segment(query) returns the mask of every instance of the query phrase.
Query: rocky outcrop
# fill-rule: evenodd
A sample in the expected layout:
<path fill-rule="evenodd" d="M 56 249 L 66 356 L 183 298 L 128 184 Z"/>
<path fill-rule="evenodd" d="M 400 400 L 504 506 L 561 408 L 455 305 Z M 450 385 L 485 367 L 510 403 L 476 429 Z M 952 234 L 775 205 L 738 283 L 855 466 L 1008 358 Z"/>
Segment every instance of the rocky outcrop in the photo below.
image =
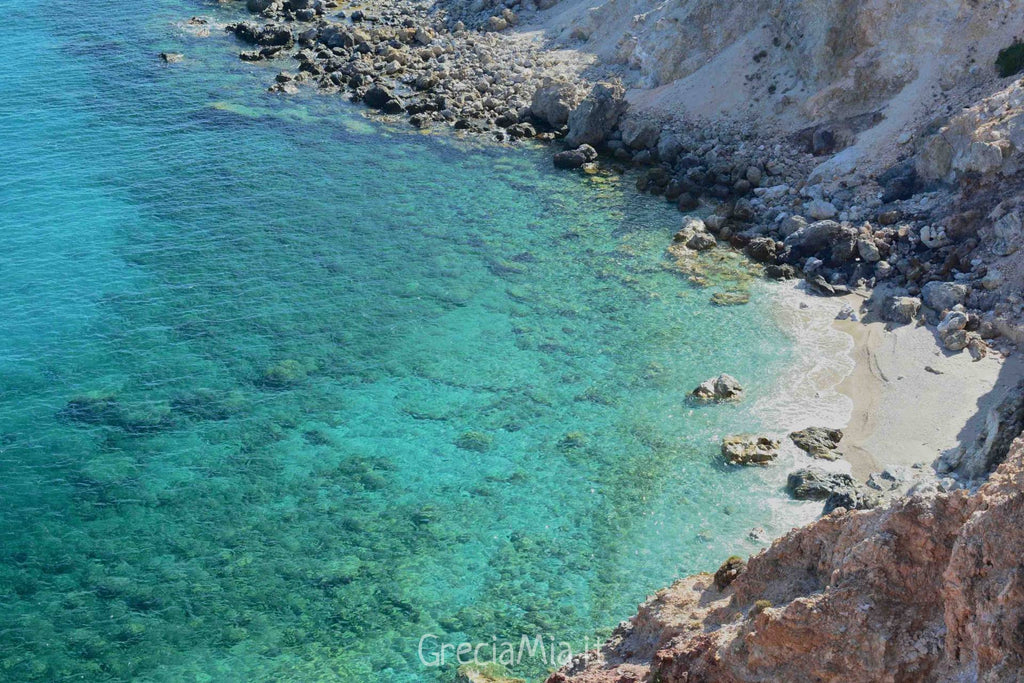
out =
<path fill-rule="evenodd" d="M 587 96 L 568 116 L 569 132 L 565 139 L 566 143 L 571 146 L 586 144 L 602 146 L 627 108 L 624 89 L 620 84 L 608 83 L 597 83 Z"/>
<path fill-rule="evenodd" d="M 805 429 L 790 433 L 789 437 L 796 446 L 813 457 L 830 460 L 836 460 L 838 456 L 835 451 L 843 437 L 843 431 L 838 429 L 819 427 L 809 427 Z"/>
<path fill-rule="evenodd" d="M 899 324 L 910 324 L 916 319 L 920 311 L 922 303 L 920 299 L 916 297 L 902 296 L 893 296 L 886 299 L 883 306 L 882 313 L 883 320 Z"/>
<path fill-rule="evenodd" d="M 828 472 L 813 468 L 806 468 L 790 473 L 787 478 L 787 489 L 796 500 L 826 500 L 835 492 L 844 490 L 854 486 L 854 479 L 849 474 Z"/>
<path fill-rule="evenodd" d="M 744 389 L 737 379 L 727 374 L 722 374 L 718 377 L 706 380 L 691 392 L 692 397 L 701 401 L 738 401 L 743 397 Z"/>
<path fill-rule="evenodd" d="M 548 81 L 537 88 L 532 97 L 530 108 L 532 116 L 539 121 L 554 129 L 559 129 L 568 123 L 570 113 L 577 107 L 582 99 L 580 87 L 576 84 L 565 81 Z"/>
<path fill-rule="evenodd" d="M 779 441 L 766 436 L 744 434 L 725 437 L 722 442 L 721 451 L 723 456 L 729 464 L 742 465 L 766 465 L 778 458 L 780 445 Z"/>
<path fill-rule="evenodd" d="M 553 157 L 553 163 L 556 168 L 565 169 L 577 169 L 582 167 L 586 164 L 595 161 L 598 155 L 592 146 L 584 144 L 572 150 L 567 150 L 556 153 Z"/>
<path fill-rule="evenodd" d="M 1024 431 L 1024 380 L 1015 387 L 1010 388 L 993 408 L 985 415 L 985 427 L 975 442 L 942 457 L 937 466 L 940 472 L 954 474 L 963 480 L 976 481 L 984 478 L 1007 458 L 1012 443 L 1018 434 Z"/>
<path fill-rule="evenodd" d="M 683 579 L 649 599 L 629 621 L 622 624 L 600 650 L 578 658 L 548 679 L 548 683 L 608 683 L 626 681 L 734 683 L 773 680 L 811 680 L 873 683 L 880 681 L 980 681 L 990 683 L 1019 680 L 1024 664 L 1024 582 L 1020 552 L 1024 544 L 1024 439 L 1016 440 L 1003 464 L 973 496 L 962 490 L 910 496 L 885 509 L 857 512 L 839 510 L 807 527 L 793 531 L 754 557 L 721 589 L 708 573 Z"/>

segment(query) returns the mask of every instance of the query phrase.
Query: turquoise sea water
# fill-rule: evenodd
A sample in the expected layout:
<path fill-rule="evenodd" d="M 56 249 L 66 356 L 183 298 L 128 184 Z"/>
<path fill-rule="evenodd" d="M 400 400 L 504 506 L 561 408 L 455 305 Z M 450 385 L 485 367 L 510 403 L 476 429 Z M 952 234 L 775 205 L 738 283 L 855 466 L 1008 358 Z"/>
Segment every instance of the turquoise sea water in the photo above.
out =
<path fill-rule="evenodd" d="M 765 427 L 750 406 L 769 399 L 794 358 L 783 332 L 763 313 L 767 294 L 756 284 L 750 307 L 712 308 L 709 294 L 664 267 L 663 251 L 680 218 L 657 200 L 629 193 L 630 180 L 598 182 L 553 171 L 543 150 L 486 148 L 373 123 L 339 97 L 267 95 L 273 71 L 237 62 L 237 47 L 220 34 L 196 38 L 174 25 L 193 14 L 233 20 L 240 8 L 164 0 L 133 6 L 102 0 L 60 6 L 29 0 L 1 3 L 8 26 L 0 73 L 0 680 L 214 680 L 451 681 L 455 667 L 424 668 L 416 656 L 424 632 L 454 643 L 542 634 L 581 645 L 630 615 L 645 595 L 682 574 L 713 569 L 729 554 L 751 552 L 750 527 L 784 528 L 788 520 L 778 487 L 759 472 L 729 470 L 716 461 L 718 439 L 727 432 Z M 685 403 L 687 389 L 726 368 L 745 382 L 752 398 L 741 406 L 698 408 Z M 166 66 L 155 57 L 161 49 L 185 52 L 186 62 Z M 517 672 L 540 677 L 546 667 L 530 661 Z"/>

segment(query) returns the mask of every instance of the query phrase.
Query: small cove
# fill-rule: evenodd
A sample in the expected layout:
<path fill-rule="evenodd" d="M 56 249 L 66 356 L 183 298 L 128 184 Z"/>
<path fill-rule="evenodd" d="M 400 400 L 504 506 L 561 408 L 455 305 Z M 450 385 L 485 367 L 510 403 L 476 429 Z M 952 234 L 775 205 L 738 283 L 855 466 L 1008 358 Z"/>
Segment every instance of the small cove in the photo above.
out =
<path fill-rule="evenodd" d="M 680 219 L 664 202 L 632 192 L 628 180 L 592 180 L 551 170 L 549 157 L 538 149 L 492 147 L 389 130 L 339 99 L 305 95 L 287 99 L 264 93 L 268 72 L 239 63 L 221 37 L 191 38 L 174 25 L 191 14 L 232 12 L 171 0 L 126 15 L 116 2 L 89 0 L 53 18 L 36 2 L 11 10 L 16 33 L 6 49 L 0 155 L 7 172 L 0 187 L 4 316 L 0 323 L 0 501 L 3 669 L 13 680 L 451 680 L 454 668 L 424 669 L 415 650 L 421 634 L 436 633 L 453 642 L 543 634 L 578 644 L 606 633 L 651 591 L 684 574 L 714 569 L 726 556 L 756 551 L 750 528 L 777 535 L 806 516 L 763 471 L 727 469 L 717 459 L 718 441 L 726 433 L 777 428 L 765 409 L 802 360 L 769 310 L 778 293 L 754 281 L 749 306 L 712 307 L 710 293 L 665 267 L 663 252 Z M 685 401 L 693 385 L 723 370 L 742 378 L 751 399 L 737 406 L 697 407 Z M 161 48 L 185 51 L 185 62 L 165 66 L 154 57 Z M 516 673 L 536 677 L 545 669 L 534 665 Z"/>

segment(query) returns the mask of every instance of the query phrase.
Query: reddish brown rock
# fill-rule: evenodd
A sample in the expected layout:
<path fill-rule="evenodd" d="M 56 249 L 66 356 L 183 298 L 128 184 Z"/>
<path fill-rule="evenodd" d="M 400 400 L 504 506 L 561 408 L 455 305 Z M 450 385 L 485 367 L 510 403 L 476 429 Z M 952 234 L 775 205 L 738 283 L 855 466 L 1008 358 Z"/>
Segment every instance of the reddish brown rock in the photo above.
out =
<path fill-rule="evenodd" d="M 839 511 L 789 534 L 749 560 L 746 570 L 720 592 L 711 575 L 703 574 L 681 580 L 648 600 L 631 620 L 619 628 L 601 650 L 579 658 L 547 680 L 551 683 L 608 683 L 620 681 L 702 682 L 805 681 L 883 682 L 972 680 L 990 682 L 1020 680 L 1024 655 L 1024 437 L 1015 441 L 1004 463 L 973 496 L 961 491 L 904 498 L 887 509 L 856 512 Z"/>

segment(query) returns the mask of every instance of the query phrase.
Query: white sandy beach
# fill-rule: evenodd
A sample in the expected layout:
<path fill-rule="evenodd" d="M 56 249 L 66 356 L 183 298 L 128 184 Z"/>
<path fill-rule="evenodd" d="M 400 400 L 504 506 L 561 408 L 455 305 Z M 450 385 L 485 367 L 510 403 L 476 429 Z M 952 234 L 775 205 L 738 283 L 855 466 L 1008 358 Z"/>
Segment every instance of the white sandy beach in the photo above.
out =
<path fill-rule="evenodd" d="M 853 400 L 853 411 L 840 450 L 850 463 L 854 476 L 862 478 L 889 465 L 929 464 L 945 452 L 973 442 L 984 425 L 985 414 L 1024 374 L 1024 364 L 1018 354 L 1006 358 L 992 349 L 983 360 L 975 362 L 967 352 L 951 353 L 942 348 L 932 329 L 922 325 L 906 325 L 888 329 L 884 322 L 835 321 L 834 326 L 853 337 L 855 368 L 839 386 L 839 390 Z M 852 295 L 846 299 L 856 310 L 863 301 L 862 297 Z"/>

